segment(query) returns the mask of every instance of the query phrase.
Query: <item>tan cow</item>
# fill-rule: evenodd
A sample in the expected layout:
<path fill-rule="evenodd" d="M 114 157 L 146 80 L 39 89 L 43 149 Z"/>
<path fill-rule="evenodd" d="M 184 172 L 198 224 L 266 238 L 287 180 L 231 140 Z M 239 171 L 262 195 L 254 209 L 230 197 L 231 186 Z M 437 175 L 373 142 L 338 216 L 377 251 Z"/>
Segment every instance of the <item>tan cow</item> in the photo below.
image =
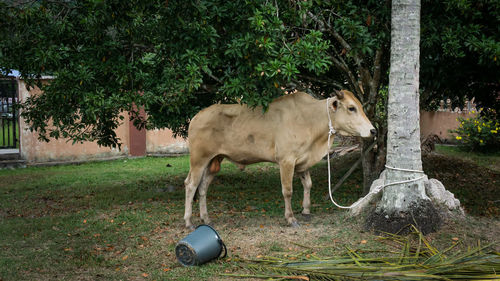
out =
<path fill-rule="evenodd" d="M 188 132 L 190 156 L 190 170 L 185 182 L 186 195 L 184 219 L 187 227 L 192 228 L 191 218 L 193 197 L 198 189 L 200 208 L 200 217 L 206 224 L 210 222 L 207 211 L 206 200 L 207 189 L 214 176 L 220 169 L 220 163 L 225 157 L 241 166 L 261 162 L 273 162 L 279 164 L 282 188 L 285 204 L 285 217 L 289 225 L 298 226 L 291 207 L 292 185 L 294 171 L 299 174 L 304 190 L 303 209 L 302 214 L 310 216 L 310 191 L 312 184 L 308 169 L 320 160 L 326 155 L 329 130 L 327 108 L 331 117 L 333 127 L 339 134 L 366 137 L 374 135 L 376 131 L 366 116 L 360 103 L 351 92 L 343 90 L 330 99 L 318 100 L 305 93 L 299 92 L 278 98 L 269 105 L 268 111 L 264 113 L 260 107 L 252 109 L 245 105 L 233 104 L 215 104 L 199 112 L 191 121 Z"/>

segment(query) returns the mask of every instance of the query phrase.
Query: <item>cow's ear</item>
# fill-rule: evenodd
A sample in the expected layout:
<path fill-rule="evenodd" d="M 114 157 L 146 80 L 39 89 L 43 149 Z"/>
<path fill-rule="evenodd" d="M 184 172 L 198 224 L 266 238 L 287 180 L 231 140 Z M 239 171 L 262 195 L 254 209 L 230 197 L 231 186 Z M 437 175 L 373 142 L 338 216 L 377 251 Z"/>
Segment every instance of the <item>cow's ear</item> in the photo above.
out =
<path fill-rule="evenodd" d="M 334 113 L 335 112 L 336 112 L 338 105 L 338 101 L 335 97 L 332 102 L 331 107 Z"/>

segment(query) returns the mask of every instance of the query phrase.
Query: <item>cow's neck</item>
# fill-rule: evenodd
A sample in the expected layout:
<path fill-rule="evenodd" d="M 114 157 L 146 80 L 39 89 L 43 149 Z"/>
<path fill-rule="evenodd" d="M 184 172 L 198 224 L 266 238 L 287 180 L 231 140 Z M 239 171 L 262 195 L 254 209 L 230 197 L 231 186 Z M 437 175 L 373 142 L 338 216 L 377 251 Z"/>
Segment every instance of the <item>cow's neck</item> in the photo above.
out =
<path fill-rule="evenodd" d="M 333 141 L 333 135 L 330 139 L 330 143 L 327 144 L 328 140 L 329 126 L 329 120 L 327 110 L 327 100 L 318 100 L 314 99 L 314 101 L 310 105 L 307 118 L 308 118 L 314 122 L 311 122 L 312 129 L 310 130 L 311 134 L 311 139 L 313 140 L 313 144 L 321 155 L 319 158 L 323 157 L 326 153 L 328 149 Z M 334 116 L 330 115 L 332 123 L 334 123 Z"/>
<path fill-rule="evenodd" d="M 334 126 L 334 115 L 332 114 L 328 115 L 328 109 L 327 105 L 328 101 L 327 99 L 323 100 L 319 101 L 320 112 L 321 120 L 319 124 L 321 128 L 321 135 L 325 145 L 327 144 L 328 139 L 328 135 L 330 132 L 330 126 Z M 330 143 L 328 143 L 327 148 L 329 149 L 333 141 L 334 136 L 330 136 Z"/>
<path fill-rule="evenodd" d="M 303 92 L 299 92 L 293 95 L 294 101 L 297 105 L 297 110 L 301 110 L 301 114 L 305 120 L 309 121 L 305 123 L 307 123 L 310 135 L 309 138 L 314 142 L 312 143 L 324 152 L 322 153 L 326 153 L 327 147 L 329 127 L 329 121 L 327 110 L 327 99 L 318 100 Z M 333 114 L 331 116 L 332 124 L 335 123 Z"/>

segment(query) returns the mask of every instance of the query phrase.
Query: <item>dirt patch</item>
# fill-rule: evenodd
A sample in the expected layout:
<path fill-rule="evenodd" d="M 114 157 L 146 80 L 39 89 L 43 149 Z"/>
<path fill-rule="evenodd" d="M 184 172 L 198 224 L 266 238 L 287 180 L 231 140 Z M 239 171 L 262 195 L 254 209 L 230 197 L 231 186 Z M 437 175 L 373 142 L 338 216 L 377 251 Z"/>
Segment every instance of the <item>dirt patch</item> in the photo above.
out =
<path fill-rule="evenodd" d="M 226 266 L 222 273 L 247 273 L 243 262 L 249 260 L 264 259 L 271 257 L 293 261 L 308 254 L 324 258 L 343 254 L 347 248 L 363 250 L 367 251 L 388 250 L 387 245 L 383 244 L 379 238 L 371 232 L 364 231 L 363 219 L 348 218 L 343 211 L 334 211 L 314 214 L 310 223 L 304 223 L 298 228 L 288 227 L 282 217 L 257 217 L 241 219 L 231 216 L 226 216 L 215 219 L 213 226 L 219 233 L 228 248 L 228 254 L 227 258 L 210 262 L 214 266 L 221 267 Z M 497 242 L 500 234 L 500 221 L 489 218 L 477 218 L 470 217 L 459 219 L 451 219 L 438 231 L 425 237 L 441 250 L 446 249 L 458 238 L 464 249 L 469 245 L 476 245 L 479 238 L 482 243 Z M 190 233 L 180 222 L 161 233 L 153 234 L 150 240 L 160 245 L 161 251 L 157 256 L 162 257 L 162 262 L 176 274 L 185 269 L 177 262 L 174 249 L 177 242 Z M 217 276 L 218 280 L 234 280 L 234 279 Z"/>
<path fill-rule="evenodd" d="M 313 215 L 310 222 L 306 222 L 302 221 L 300 227 L 291 227 L 287 226 L 285 219 L 281 217 L 268 216 L 240 219 L 236 217 L 215 218 L 212 226 L 220 235 L 227 246 L 229 258 L 255 259 L 259 256 L 265 256 L 274 253 L 298 252 L 307 249 L 313 249 L 318 250 L 325 246 L 332 247 L 335 245 L 334 239 L 344 239 L 343 235 L 345 230 L 352 231 L 356 230 L 360 233 L 364 233 L 355 220 L 347 218 L 345 214 L 335 213 L 322 213 Z M 170 228 L 166 231 L 159 233 L 157 238 L 151 238 L 152 242 L 159 239 L 166 241 L 173 248 L 178 241 L 190 233 L 182 224 L 177 224 Z M 350 236 L 357 239 L 346 243 L 351 244 L 359 243 L 362 239 L 356 236 Z M 171 263 L 177 264 L 175 256 L 171 255 Z M 345 227 L 337 227 L 343 222 Z M 300 214 L 297 214 L 297 219 L 301 219 Z"/>

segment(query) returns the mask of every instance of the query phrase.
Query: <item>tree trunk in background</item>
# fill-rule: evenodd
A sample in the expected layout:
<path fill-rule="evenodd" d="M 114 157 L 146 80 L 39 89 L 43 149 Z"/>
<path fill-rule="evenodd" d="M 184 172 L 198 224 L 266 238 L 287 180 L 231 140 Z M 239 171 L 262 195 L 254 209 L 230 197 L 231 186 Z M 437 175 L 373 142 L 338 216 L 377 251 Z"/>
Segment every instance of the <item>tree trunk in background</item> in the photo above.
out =
<path fill-rule="evenodd" d="M 363 196 L 367 194 L 370 190 L 371 185 L 374 180 L 378 179 L 380 172 L 384 169 L 385 159 L 385 132 L 384 128 L 378 128 L 384 132 L 380 133 L 379 132 L 376 140 L 362 141 L 362 155 L 363 181 Z M 377 142 L 376 146 L 371 151 L 367 151 L 373 141 Z"/>
<path fill-rule="evenodd" d="M 389 83 L 387 151 L 386 162 L 387 166 L 402 169 L 422 171 L 419 119 L 419 51 L 420 29 L 420 0 L 392 0 L 391 53 Z M 413 224 L 424 233 L 436 231 L 440 223 L 440 216 L 425 192 L 424 181 L 428 179 L 425 177 L 419 180 L 384 187 L 382 198 L 375 211 L 368 218 L 367 223 L 368 227 L 375 230 L 394 233 L 399 231 L 409 224 Z M 385 184 L 416 179 L 424 176 L 423 172 L 417 172 L 403 171 L 387 168 Z"/>
<path fill-rule="evenodd" d="M 381 63 L 384 50 L 382 47 L 376 51 L 372 73 L 367 67 L 361 65 L 358 70 L 361 79 L 360 83 L 362 87 L 360 87 L 360 92 L 356 92 L 360 98 L 367 116 L 371 120 L 373 125 L 377 128 L 377 135 L 375 139 L 366 140 L 362 140 L 361 149 L 362 153 L 361 156 L 363 172 L 363 195 L 367 194 L 373 181 L 377 179 L 384 167 L 386 153 L 385 148 L 385 144 L 387 129 L 386 121 L 380 116 L 380 112 L 377 112 L 377 104 L 380 97 L 379 92 L 382 69 Z M 375 140 L 376 144 L 369 152 L 368 150 L 371 145 Z"/>

